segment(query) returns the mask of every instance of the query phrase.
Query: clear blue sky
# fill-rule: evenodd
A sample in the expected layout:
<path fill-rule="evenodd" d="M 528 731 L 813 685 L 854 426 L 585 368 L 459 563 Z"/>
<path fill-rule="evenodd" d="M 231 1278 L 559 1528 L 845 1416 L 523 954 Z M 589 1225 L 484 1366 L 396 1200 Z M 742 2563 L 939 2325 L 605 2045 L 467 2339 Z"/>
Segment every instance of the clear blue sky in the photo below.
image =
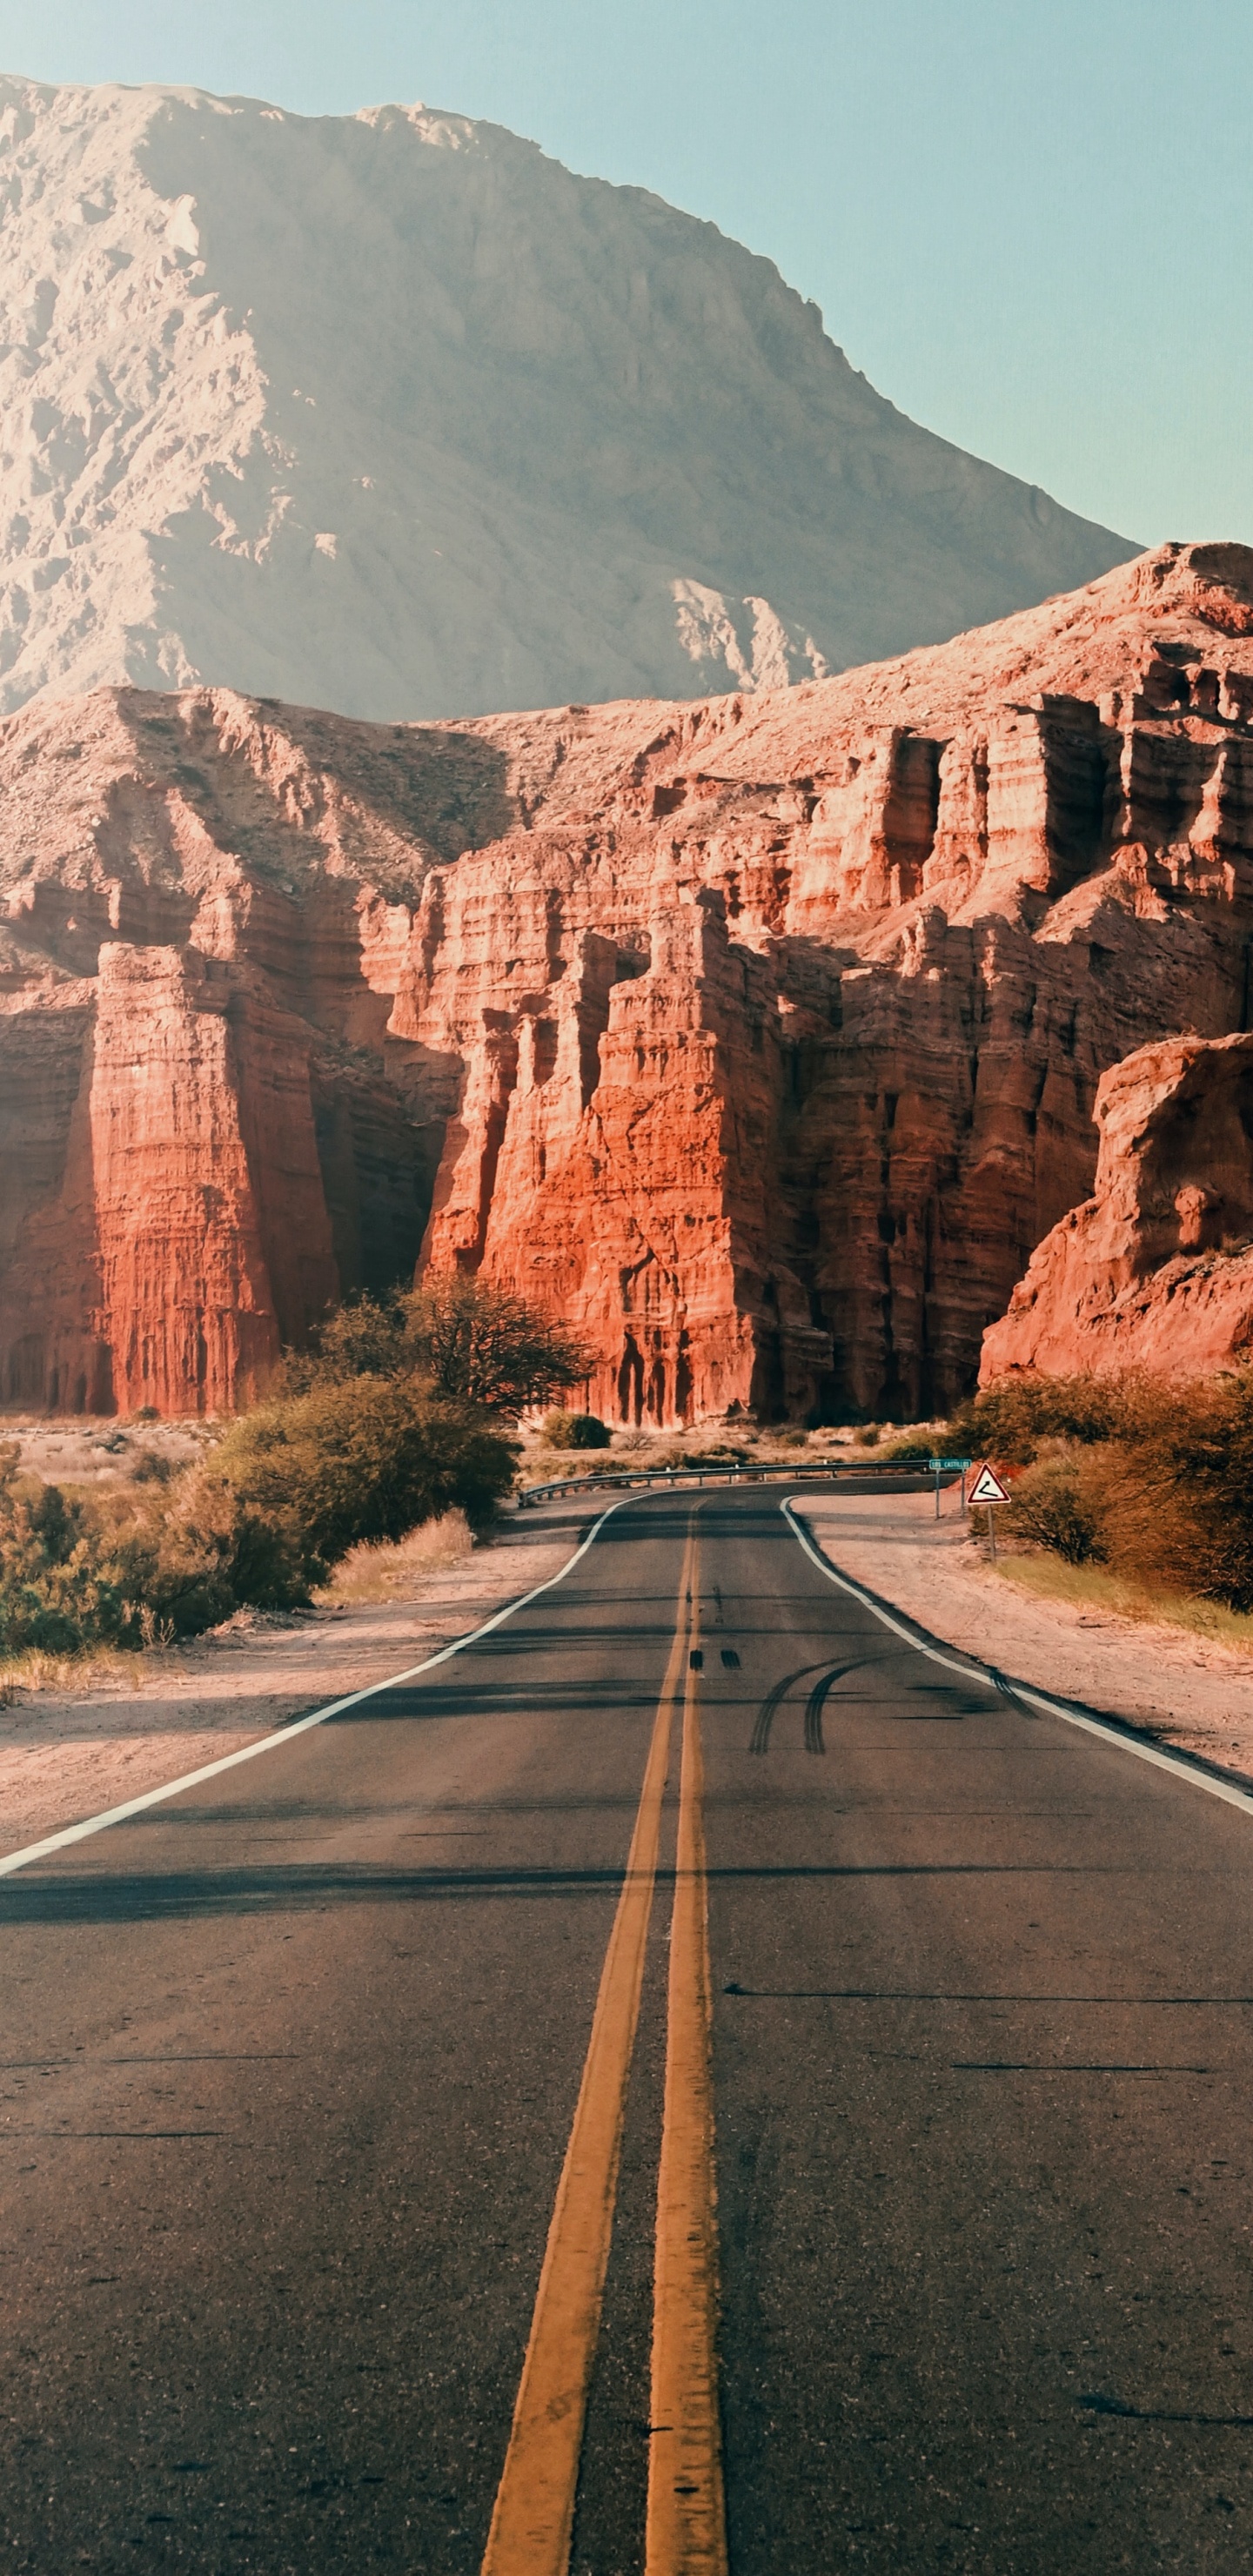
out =
<path fill-rule="evenodd" d="M 1132 537 L 1253 535 L 1253 0 L 769 0 L 313 0 L 0 0 L 0 67 L 48 81 L 157 80 L 261 96 L 309 114 L 414 98 L 507 124 L 578 170 L 649 187 L 773 258 L 871 380 L 914 418 Z"/>

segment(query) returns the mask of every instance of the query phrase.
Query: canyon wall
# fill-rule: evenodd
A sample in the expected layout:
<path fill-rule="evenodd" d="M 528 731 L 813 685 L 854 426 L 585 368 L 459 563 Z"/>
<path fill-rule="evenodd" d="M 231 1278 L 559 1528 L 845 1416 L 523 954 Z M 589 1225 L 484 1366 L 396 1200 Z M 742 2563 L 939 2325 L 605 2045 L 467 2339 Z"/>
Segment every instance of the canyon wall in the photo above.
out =
<path fill-rule="evenodd" d="M 1247 1026 L 1253 910 L 1253 554 L 1234 546 L 1167 547 L 1020 617 L 890 663 L 754 698 L 576 707 L 448 725 L 369 725 L 218 691 L 109 691 L 27 707 L 0 727 L 0 1402 L 73 1408 L 217 1409 L 246 1399 L 334 1296 L 456 1266 L 520 1290 L 575 1326 L 595 1354 L 586 1400 L 608 1417 L 670 1422 L 744 1407 L 816 1418 L 926 1414 L 959 1398 L 1036 1245 L 1093 1187 L 1099 1079 L 1133 1050 L 1186 1032 L 1212 1040 Z"/>
<path fill-rule="evenodd" d="M 1102 1077 L 1094 1114 L 1100 1143 L 1093 1196 L 1065 1216 L 1038 1248 L 1003 1317 L 984 1337 L 981 1378 L 985 1384 L 1013 1369 L 1111 1374 L 1140 1369 L 1166 1376 L 1191 1376 L 1247 1362 L 1253 1354 L 1253 1034 L 1222 1039 L 1178 1039 L 1142 1048 Z"/>

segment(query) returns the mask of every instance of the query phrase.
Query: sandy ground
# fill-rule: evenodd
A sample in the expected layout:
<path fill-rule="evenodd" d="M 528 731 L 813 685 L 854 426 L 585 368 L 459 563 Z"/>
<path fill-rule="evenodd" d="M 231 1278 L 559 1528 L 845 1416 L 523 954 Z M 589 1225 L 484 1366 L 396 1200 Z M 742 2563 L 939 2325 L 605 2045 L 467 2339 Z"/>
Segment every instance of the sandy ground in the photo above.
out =
<path fill-rule="evenodd" d="M 108 1417 L 0 1416 L 0 1445 L 17 1446 L 22 1473 L 76 1488 L 123 1482 L 157 1461 L 176 1469 L 195 1463 L 226 1427 L 223 1423 L 194 1420 L 121 1423 Z"/>
<path fill-rule="evenodd" d="M 831 1561 L 881 1597 L 895 1603 L 932 1634 L 996 1666 L 1007 1675 L 1128 1721 L 1142 1730 L 1253 1778 L 1253 1657 L 1164 1625 L 1144 1625 L 1102 1610 L 1034 1599 L 989 1569 L 981 1541 L 969 1538 L 952 1492 L 937 1526 L 930 1494 L 883 1500 L 853 1496 L 804 1497 L 800 1513 Z"/>
<path fill-rule="evenodd" d="M 289 1620 L 245 1613 L 224 1632 L 143 1659 L 138 1690 L 126 1674 L 69 1698 L 31 1692 L 0 1709 L 0 1852 L 12 1851 L 56 1829 L 220 1757 L 324 1703 L 397 1673 L 479 1625 L 497 1609 L 557 1572 L 572 1554 L 596 1506 L 566 1503 L 508 1518 L 491 1544 L 416 1584 L 408 1598 L 384 1603 L 319 1610 Z"/>

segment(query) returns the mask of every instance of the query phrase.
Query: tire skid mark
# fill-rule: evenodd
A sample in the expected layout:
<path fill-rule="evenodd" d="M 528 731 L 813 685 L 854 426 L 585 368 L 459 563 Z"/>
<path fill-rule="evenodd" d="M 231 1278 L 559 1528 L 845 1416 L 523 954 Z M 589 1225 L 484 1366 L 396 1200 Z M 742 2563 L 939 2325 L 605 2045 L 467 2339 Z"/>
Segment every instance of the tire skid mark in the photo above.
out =
<path fill-rule="evenodd" d="M 756 1721 L 748 1750 L 755 1755 L 763 1755 L 769 1750 L 770 1736 L 775 1716 L 784 1699 L 795 1683 L 822 1669 L 823 1663 L 812 1663 L 790 1673 L 772 1687 L 763 1702 Z"/>
<path fill-rule="evenodd" d="M 825 1658 L 794 1671 L 774 1686 L 763 1702 L 756 1721 L 749 1747 L 750 1753 L 764 1755 L 769 1749 L 771 1733 L 775 1717 L 786 1696 L 796 1683 L 816 1673 L 820 1677 L 809 1694 L 804 1721 L 804 1748 L 808 1752 L 822 1756 L 826 1751 L 822 1721 L 825 1704 L 832 1688 L 849 1674 L 882 1659 L 862 1656 L 832 1665 Z"/>

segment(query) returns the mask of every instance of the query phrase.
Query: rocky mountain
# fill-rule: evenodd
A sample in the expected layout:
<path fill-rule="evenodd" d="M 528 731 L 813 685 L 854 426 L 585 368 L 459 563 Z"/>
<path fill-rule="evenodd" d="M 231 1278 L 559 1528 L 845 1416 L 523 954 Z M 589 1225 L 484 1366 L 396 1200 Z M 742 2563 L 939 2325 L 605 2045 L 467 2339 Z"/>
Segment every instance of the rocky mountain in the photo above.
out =
<path fill-rule="evenodd" d="M 915 426 L 870 388 L 770 264 L 646 193 L 579 178 L 505 130 L 411 107 L 308 120 L 256 102 L 160 88 L 56 89 L 0 80 L 0 710 L 40 694 L 131 682 L 154 690 L 218 684 L 381 720 L 621 697 L 767 688 L 943 637 L 1093 578 L 1132 552 L 1126 542 Z"/>
<path fill-rule="evenodd" d="M 1253 933 L 1253 552 L 1213 545 L 1162 548 L 1073 595 L 944 647 L 788 691 L 429 725 L 369 725 L 211 691 L 113 691 L 31 706 L 0 724 L 0 1390 L 7 1403 L 176 1411 L 234 1404 L 339 1292 L 457 1265 L 519 1289 L 584 1332 L 596 1353 L 588 1398 L 604 1415 L 664 1422 L 751 1405 L 773 1414 L 925 1414 L 959 1397 L 1036 1244 L 1093 1187 L 1099 1079 L 1138 1046 L 1247 1025 Z"/>
<path fill-rule="evenodd" d="M 1069 1213 L 1039 1246 L 1002 1319 L 985 1334 L 981 1374 L 985 1382 L 1014 1368 L 1107 1374 L 1139 1369 L 1170 1376 L 1193 1376 L 1248 1361 L 1253 1352 L 1253 1034 L 1218 1039 L 1180 1038 L 1140 1049 L 1102 1077 L 1094 1114 L 1101 1144 L 1092 1197 Z"/>

